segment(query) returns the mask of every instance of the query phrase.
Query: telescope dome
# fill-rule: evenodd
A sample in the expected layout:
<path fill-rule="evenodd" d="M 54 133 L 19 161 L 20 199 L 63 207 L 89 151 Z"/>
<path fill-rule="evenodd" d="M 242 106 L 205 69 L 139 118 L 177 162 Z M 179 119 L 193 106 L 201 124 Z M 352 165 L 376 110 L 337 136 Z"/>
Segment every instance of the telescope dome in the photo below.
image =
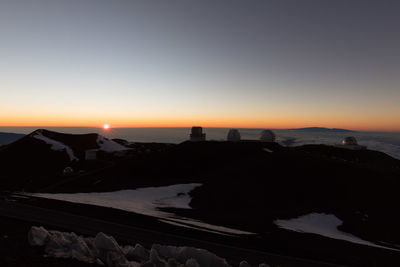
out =
<path fill-rule="evenodd" d="M 352 137 L 346 137 L 342 142 L 343 145 L 358 145 L 357 141 L 355 137 L 351 136 Z"/>
<path fill-rule="evenodd" d="M 261 132 L 260 141 L 265 142 L 275 142 L 275 138 L 276 138 L 274 133 L 270 130 L 264 130 Z"/>
<path fill-rule="evenodd" d="M 237 142 L 241 140 L 241 136 L 239 131 L 236 129 L 230 129 L 228 133 L 227 138 L 228 141 Z"/>

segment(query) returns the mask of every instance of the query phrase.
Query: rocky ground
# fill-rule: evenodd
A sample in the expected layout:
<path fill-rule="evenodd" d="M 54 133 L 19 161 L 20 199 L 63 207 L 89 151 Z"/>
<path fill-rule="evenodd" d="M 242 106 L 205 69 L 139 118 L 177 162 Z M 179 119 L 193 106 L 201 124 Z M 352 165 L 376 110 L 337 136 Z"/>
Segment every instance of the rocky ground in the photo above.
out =
<path fill-rule="evenodd" d="M 29 135 L 18 141 L 0 149 L 1 186 L 3 190 L 27 190 L 39 192 L 99 192 L 144 187 L 169 185 L 181 183 L 199 183 L 203 185 L 191 192 L 191 210 L 168 210 L 181 215 L 214 224 L 257 233 L 261 238 L 248 243 L 242 243 L 245 247 L 258 246 L 271 252 L 359 266 L 374 265 L 376 261 L 388 265 L 398 261 L 397 253 L 380 249 L 364 247 L 322 237 L 291 232 L 277 228 L 273 222 L 278 219 L 290 219 L 312 213 L 333 214 L 344 223 L 338 228 L 365 240 L 381 244 L 400 244 L 400 217 L 396 212 L 400 197 L 400 161 L 380 152 L 368 150 L 352 150 L 322 145 L 308 145 L 297 147 L 285 147 L 275 143 L 264 143 L 255 141 L 231 142 L 185 142 L 179 145 L 143 143 L 137 145 L 119 139 L 114 142 L 131 149 L 122 154 L 102 152 L 99 159 L 94 161 L 83 160 L 85 148 L 100 148 L 98 135 L 73 136 L 44 132 L 48 138 L 54 138 L 70 146 L 80 160 L 69 162 L 65 151 L 53 151 L 49 146 Z M 65 209 L 75 213 L 88 214 L 110 220 L 123 220 L 130 216 L 125 213 L 81 206 L 50 201 L 36 200 L 35 205 Z M 73 166 L 75 173 L 63 177 L 62 170 L 67 166 Z M 158 229 L 165 227 L 155 223 L 150 225 Z"/>

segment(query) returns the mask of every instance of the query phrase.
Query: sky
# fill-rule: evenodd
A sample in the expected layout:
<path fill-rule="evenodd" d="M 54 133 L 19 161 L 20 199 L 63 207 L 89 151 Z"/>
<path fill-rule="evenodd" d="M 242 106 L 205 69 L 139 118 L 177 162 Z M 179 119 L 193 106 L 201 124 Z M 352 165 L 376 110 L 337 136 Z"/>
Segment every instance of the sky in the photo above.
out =
<path fill-rule="evenodd" d="M 315 126 L 345 128 L 359 130 L 400 131 L 400 1 L 305 0 L 281 1 L 243 0 L 215 1 L 93 0 L 37 0 L 33 1 L 0 0 L 0 126 L 98 126 L 108 123 L 112 127 L 187 127 L 200 124 L 205 127 L 278 128 L 291 128 Z"/>

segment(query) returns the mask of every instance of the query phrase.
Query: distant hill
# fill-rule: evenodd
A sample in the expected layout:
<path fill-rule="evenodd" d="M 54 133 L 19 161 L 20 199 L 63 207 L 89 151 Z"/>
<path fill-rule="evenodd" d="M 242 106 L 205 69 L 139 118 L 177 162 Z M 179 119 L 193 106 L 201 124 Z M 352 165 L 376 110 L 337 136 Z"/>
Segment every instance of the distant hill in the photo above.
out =
<path fill-rule="evenodd" d="M 22 184 L 26 185 L 39 183 L 46 184 L 49 179 L 54 180 L 60 175 L 66 166 L 76 167 L 83 164 L 86 150 L 97 150 L 103 153 L 110 153 L 128 149 L 124 146 L 95 133 L 89 134 L 67 134 L 50 131 L 43 129 L 39 129 L 21 138 L 14 142 L 0 148 L 0 188 L 11 188 Z"/>
<path fill-rule="evenodd" d="M 305 128 L 288 129 L 291 130 L 295 131 L 312 132 L 339 132 L 337 133 L 343 132 L 341 133 L 350 132 L 354 132 L 354 131 L 346 129 L 334 128 L 315 127 L 314 127 L 307 127 Z"/>
<path fill-rule="evenodd" d="M 0 146 L 9 144 L 16 141 L 21 138 L 25 136 L 24 134 L 8 133 L 4 132 L 0 132 Z"/>

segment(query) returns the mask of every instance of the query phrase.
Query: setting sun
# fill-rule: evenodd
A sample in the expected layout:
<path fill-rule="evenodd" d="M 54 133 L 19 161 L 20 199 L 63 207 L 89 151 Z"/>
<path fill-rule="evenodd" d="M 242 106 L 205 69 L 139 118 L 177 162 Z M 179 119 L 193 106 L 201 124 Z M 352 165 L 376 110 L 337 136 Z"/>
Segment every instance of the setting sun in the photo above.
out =
<path fill-rule="evenodd" d="M 104 124 L 103 127 L 104 130 L 108 130 L 110 128 L 108 124 Z"/>

